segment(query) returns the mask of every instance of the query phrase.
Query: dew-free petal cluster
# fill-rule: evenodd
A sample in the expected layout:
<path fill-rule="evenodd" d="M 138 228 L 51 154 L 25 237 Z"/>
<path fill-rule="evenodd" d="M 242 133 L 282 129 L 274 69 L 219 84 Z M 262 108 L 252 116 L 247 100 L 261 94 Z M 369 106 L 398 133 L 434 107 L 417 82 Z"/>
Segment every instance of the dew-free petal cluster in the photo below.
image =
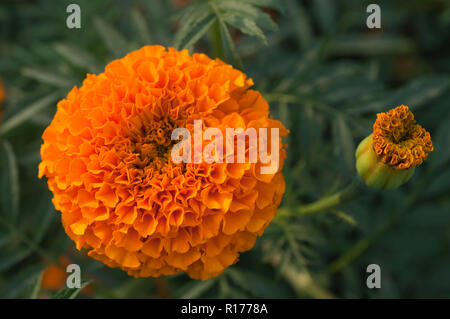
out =
<path fill-rule="evenodd" d="M 415 121 L 414 115 L 407 106 L 402 105 L 384 113 L 377 114 L 377 119 L 373 126 L 373 147 L 379 159 L 384 163 L 396 169 L 401 170 L 420 165 L 426 159 L 428 155 L 433 149 L 430 133 L 428 132 Z"/>
<path fill-rule="evenodd" d="M 219 60 L 213 60 L 203 54 L 193 54 L 159 46 L 146 46 L 106 65 L 104 74 L 88 75 L 80 88 L 74 87 L 65 99 L 59 102 L 54 119 L 43 135 L 39 176 L 46 176 L 56 209 L 61 212 L 63 226 L 78 249 L 85 248 L 90 256 L 103 262 L 110 267 L 120 267 L 132 276 L 157 276 L 185 272 L 192 278 L 205 279 L 219 275 L 224 269 L 237 261 L 240 252 L 251 249 L 275 215 L 286 186 L 281 171 L 285 153 L 281 138 L 289 133 L 282 124 L 269 116 L 269 106 L 260 93 L 250 88 L 254 84 L 246 75 Z M 280 168 L 274 174 L 260 174 L 261 163 L 173 163 L 170 156 L 172 145 L 171 134 L 174 128 L 185 127 L 192 132 L 194 120 L 203 120 L 203 131 L 209 127 L 217 127 L 225 134 L 226 128 L 279 128 Z"/>

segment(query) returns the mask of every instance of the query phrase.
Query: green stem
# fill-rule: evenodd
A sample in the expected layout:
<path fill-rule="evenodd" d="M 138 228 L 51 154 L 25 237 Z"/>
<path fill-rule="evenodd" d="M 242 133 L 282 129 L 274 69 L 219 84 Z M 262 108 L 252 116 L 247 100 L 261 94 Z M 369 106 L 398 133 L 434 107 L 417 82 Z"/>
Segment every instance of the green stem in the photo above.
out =
<path fill-rule="evenodd" d="M 344 189 L 332 195 L 322 198 L 317 201 L 300 207 L 299 212 L 301 214 L 310 214 L 320 212 L 331 209 L 336 206 L 344 203 L 355 198 L 359 194 L 357 191 L 357 187 L 356 183 L 352 183 Z"/>
<path fill-rule="evenodd" d="M 234 60 L 238 69 L 243 70 L 243 66 L 242 61 L 237 51 L 237 50 L 230 33 L 226 24 L 224 21 L 220 11 L 215 2 L 211 0 L 207 0 L 212 10 L 216 15 L 218 20 L 219 30 L 219 31 L 222 30 L 224 38 L 223 39 L 227 45 L 229 50 L 230 50 Z M 219 34 L 222 35 L 222 33 Z"/>
<path fill-rule="evenodd" d="M 331 263 L 328 268 L 328 272 L 332 274 L 339 272 L 365 252 L 368 248 L 378 240 L 385 232 L 398 223 L 405 212 L 409 211 L 410 207 L 414 204 L 415 200 L 421 189 L 420 187 L 416 187 L 416 188 L 410 195 L 401 207 L 382 224 L 373 234 L 366 237 L 362 239 L 358 242 L 341 256 Z M 416 183 L 419 185 L 424 185 L 424 183 Z"/>
<path fill-rule="evenodd" d="M 330 210 L 337 206 L 345 203 L 354 199 L 359 196 L 360 192 L 358 190 L 358 183 L 355 181 L 350 184 L 344 189 L 332 195 L 324 197 L 312 203 L 301 206 L 296 210 L 292 212 L 284 209 L 280 209 L 279 214 L 277 214 L 277 218 L 287 218 L 298 217 L 299 215 L 319 213 L 325 211 Z"/>
<path fill-rule="evenodd" d="M 213 52 L 214 56 L 222 60 L 226 59 L 225 58 L 225 53 L 222 36 L 221 33 L 219 21 L 215 21 L 211 29 L 211 33 L 210 36 L 212 44 Z"/>

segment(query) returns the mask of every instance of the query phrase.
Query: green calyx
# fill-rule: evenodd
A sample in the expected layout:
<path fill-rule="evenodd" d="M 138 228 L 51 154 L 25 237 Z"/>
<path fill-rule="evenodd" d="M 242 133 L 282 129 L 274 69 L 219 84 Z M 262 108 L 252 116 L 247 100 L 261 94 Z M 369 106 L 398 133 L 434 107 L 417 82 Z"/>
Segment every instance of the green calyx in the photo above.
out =
<path fill-rule="evenodd" d="M 395 169 L 385 164 L 379 160 L 372 146 L 372 133 L 362 141 L 357 148 L 355 153 L 356 159 L 356 168 L 359 175 L 369 187 L 377 189 L 393 189 L 397 188 L 408 181 L 414 173 L 415 167 L 402 170 Z"/>

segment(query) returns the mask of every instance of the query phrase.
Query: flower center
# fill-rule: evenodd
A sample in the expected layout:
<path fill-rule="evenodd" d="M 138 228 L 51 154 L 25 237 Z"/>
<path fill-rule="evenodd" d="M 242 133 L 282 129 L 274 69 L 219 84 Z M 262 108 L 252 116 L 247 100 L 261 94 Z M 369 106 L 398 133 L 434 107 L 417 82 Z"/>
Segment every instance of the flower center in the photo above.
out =
<path fill-rule="evenodd" d="M 144 123 L 139 133 L 132 138 L 131 151 L 138 155 L 134 163 L 136 168 L 137 167 L 142 169 L 147 167 L 156 169 L 158 171 L 170 161 L 170 152 L 174 143 L 171 139 L 171 133 L 174 128 L 176 128 L 176 124 L 171 120 L 167 118 L 163 118 L 148 123 Z"/>

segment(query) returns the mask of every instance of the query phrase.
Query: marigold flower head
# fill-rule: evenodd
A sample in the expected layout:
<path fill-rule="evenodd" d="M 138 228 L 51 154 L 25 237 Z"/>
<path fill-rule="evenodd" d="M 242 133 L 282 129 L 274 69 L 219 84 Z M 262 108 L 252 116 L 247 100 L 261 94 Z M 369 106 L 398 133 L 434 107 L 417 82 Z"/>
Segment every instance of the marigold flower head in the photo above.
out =
<path fill-rule="evenodd" d="M 408 181 L 413 175 L 415 167 L 422 163 L 433 149 L 431 138 L 429 132 L 416 123 L 413 113 L 404 104 L 386 113 L 379 113 L 373 127 L 373 133 L 364 139 L 359 145 L 356 151 L 356 167 L 359 174 L 368 185 L 374 188 L 396 188 Z"/>
<path fill-rule="evenodd" d="M 90 256 L 103 262 L 110 267 L 120 267 L 132 276 L 156 276 L 185 272 L 192 278 L 205 279 L 219 275 L 224 269 L 237 261 L 239 253 L 250 249 L 275 215 L 285 189 L 284 179 L 280 171 L 286 154 L 280 139 L 289 133 L 282 124 L 269 116 L 269 106 L 259 92 L 249 89 L 254 83 L 241 72 L 217 59 L 213 60 L 203 54 L 193 54 L 159 46 L 146 46 L 106 65 L 104 74 L 88 75 L 80 89 L 74 87 L 65 99 L 59 102 L 54 119 L 43 135 L 39 176 L 46 176 L 56 209 L 62 213 L 62 224 L 78 249 L 85 248 Z M 280 132 L 279 142 L 280 160 L 279 170 L 272 174 L 260 174 L 261 163 L 173 163 L 169 154 L 173 145 L 171 138 L 172 130 L 179 127 L 193 129 L 194 120 L 203 120 L 203 128 L 216 127 L 225 132 L 227 128 L 278 128 Z"/>

